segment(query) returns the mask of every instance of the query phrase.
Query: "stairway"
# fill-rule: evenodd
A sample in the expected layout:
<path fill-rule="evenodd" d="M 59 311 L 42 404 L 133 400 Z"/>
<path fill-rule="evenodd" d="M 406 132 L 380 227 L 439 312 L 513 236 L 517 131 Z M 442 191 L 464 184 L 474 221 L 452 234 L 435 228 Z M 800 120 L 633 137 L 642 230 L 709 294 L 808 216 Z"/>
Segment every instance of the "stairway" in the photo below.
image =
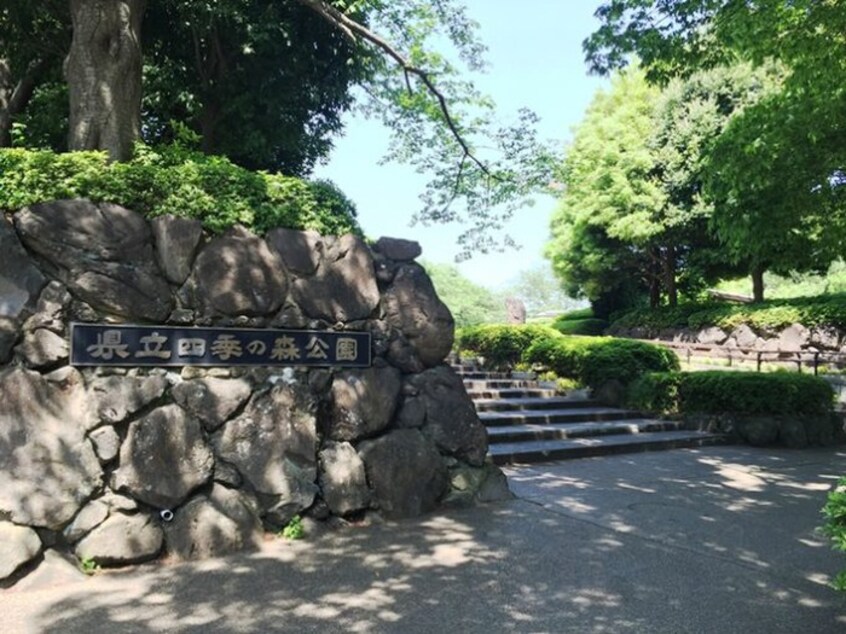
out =
<path fill-rule="evenodd" d="M 680 422 L 646 418 L 637 412 L 603 406 L 584 397 L 563 395 L 539 383 L 529 374 L 513 374 L 486 372 L 469 365 L 454 365 L 475 405 L 480 418 L 487 429 L 490 454 L 496 464 L 519 464 L 633 452 L 695 447 L 726 442 L 723 436 L 697 431 L 683 430 Z"/>

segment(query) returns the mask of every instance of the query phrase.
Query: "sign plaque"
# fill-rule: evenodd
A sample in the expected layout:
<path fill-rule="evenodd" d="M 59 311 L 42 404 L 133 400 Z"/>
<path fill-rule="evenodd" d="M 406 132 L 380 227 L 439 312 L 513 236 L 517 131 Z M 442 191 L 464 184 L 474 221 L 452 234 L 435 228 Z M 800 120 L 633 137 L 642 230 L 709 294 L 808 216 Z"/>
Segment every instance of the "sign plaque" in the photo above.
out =
<path fill-rule="evenodd" d="M 239 365 L 262 366 L 324 366 L 369 367 L 371 363 L 371 337 L 370 333 L 287 330 L 91 324 L 73 323 L 71 327 L 71 365 L 78 366 L 230 366 Z"/>

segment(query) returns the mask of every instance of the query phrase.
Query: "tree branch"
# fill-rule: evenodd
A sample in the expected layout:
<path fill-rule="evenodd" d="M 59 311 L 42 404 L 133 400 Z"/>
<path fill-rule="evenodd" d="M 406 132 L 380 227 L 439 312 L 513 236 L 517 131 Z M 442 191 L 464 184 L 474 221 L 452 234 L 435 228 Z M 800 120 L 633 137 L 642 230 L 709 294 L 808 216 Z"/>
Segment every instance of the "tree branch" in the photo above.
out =
<path fill-rule="evenodd" d="M 407 84 L 409 75 L 416 75 L 431 95 L 435 97 L 438 102 L 439 108 L 452 135 L 463 151 L 462 166 L 465 159 L 469 159 L 478 166 L 480 170 L 488 176 L 496 179 L 485 164 L 477 158 L 464 138 L 449 109 L 447 101 L 442 92 L 436 86 L 427 72 L 415 66 L 383 38 L 349 17 L 324 0 L 296 0 L 302 5 L 316 12 L 338 29 L 349 39 L 355 43 L 358 36 L 379 48 L 399 65 L 406 76 Z"/>

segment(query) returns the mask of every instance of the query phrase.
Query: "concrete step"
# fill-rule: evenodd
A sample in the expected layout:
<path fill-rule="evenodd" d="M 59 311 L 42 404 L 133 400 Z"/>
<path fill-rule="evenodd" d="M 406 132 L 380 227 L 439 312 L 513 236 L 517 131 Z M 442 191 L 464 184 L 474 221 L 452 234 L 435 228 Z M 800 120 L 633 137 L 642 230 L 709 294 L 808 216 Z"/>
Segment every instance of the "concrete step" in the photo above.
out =
<path fill-rule="evenodd" d="M 489 379 L 464 379 L 464 386 L 469 391 L 501 390 L 504 389 L 554 389 L 540 386 L 536 381 L 510 379 L 506 380 L 499 379 L 495 380 Z"/>
<path fill-rule="evenodd" d="M 676 421 L 649 419 L 632 419 L 619 421 L 559 424 L 537 425 L 520 425 L 497 427 L 491 427 L 487 429 L 489 444 L 528 442 L 543 440 L 550 440 L 580 438 L 614 435 L 648 434 L 653 432 L 676 431 L 680 429 L 681 423 Z"/>
<path fill-rule="evenodd" d="M 528 410 L 480 412 L 479 417 L 482 423 L 488 427 L 510 426 L 517 425 L 538 425 L 564 423 L 619 421 L 643 418 L 643 414 L 639 412 L 603 407 L 584 407 L 580 408 L 554 409 L 550 410 Z"/>
<path fill-rule="evenodd" d="M 492 399 L 532 398 L 552 398 L 558 396 L 557 390 L 536 388 L 505 388 L 503 389 L 482 389 L 466 390 L 472 400 Z"/>
<path fill-rule="evenodd" d="M 512 379 L 512 374 L 500 372 L 475 371 L 471 371 L 457 371 L 456 374 L 463 379 L 468 380 L 508 380 Z"/>
<path fill-rule="evenodd" d="M 640 434 L 598 436 L 565 440 L 554 440 L 493 444 L 488 449 L 495 464 L 521 464 L 625 453 L 695 447 L 726 443 L 726 437 L 705 432 L 687 431 L 666 431 Z"/>
<path fill-rule="evenodd" d="M 478 412 L 528 410 L 573 409 L 594 408 L 599 407 L 597 402 L 589 399 L 581 398 L 573 398 L 566 396 L 544 398 L 538 397 L 499 399 L 477 399 L 474 403 Z"/>

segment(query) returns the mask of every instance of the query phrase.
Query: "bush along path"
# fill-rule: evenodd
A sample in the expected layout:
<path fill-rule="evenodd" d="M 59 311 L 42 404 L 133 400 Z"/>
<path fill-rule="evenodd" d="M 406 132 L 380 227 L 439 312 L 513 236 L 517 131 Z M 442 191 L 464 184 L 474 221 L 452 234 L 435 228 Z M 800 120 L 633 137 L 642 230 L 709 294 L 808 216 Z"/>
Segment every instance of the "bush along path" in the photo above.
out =
<path fill-rule="evenodd" d="M 490 455 L 496 464 L 518 464 L 634 452 L 694 447 L 726 443 L 726 435 L 684 430 L 681 422 L 644 418 L 640 412 L 603 406 L 600 402 L 575 395 L 565 395 L 538 382 L 531 373 L 491 372 L 481 370 L 475 363 L 452 366 L 462 378 L 488 433 Z"/>

